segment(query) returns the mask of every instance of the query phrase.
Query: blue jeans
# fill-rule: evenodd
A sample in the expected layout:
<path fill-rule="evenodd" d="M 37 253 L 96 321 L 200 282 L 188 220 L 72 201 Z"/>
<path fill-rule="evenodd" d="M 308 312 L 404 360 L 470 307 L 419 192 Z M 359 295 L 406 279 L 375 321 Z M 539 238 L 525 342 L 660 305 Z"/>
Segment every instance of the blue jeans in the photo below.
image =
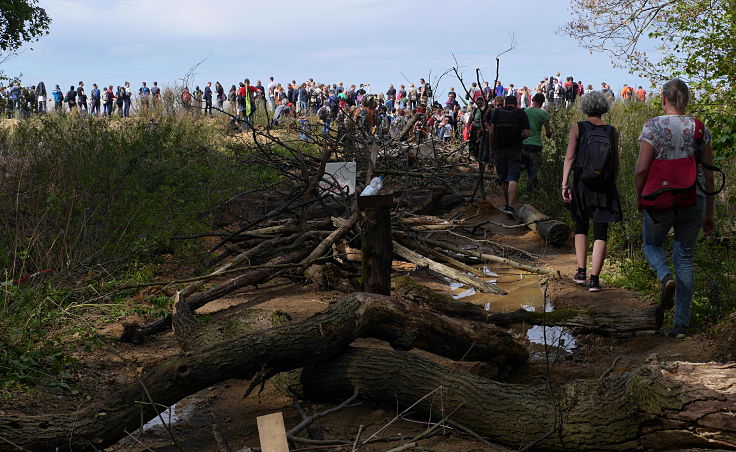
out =
<path fill-rule="evenodd" d="M 127 118 L 128 116 L 129 118 L 129 114 L 131 103 L 131 101 L 127 98 L 123 100 L 123 116 Z"/>
<path fill-rule="evenodd" d="M 680 210 L 651 214 L 645 211 L 643 219 L 643 251 L 650 266 L 657 274 L 657 278 L 661 281 L 666 275 L 673 275 L 667 264 L 667 258 L 663 249 L 664 241 L 670 229 L 674 228 L 674 239 L 672 245 L 673 262 L 676 280 L 675 305 L 675 321 L 676 325 L 687 327 L 690 321 L 690 310 L 694 286 L 694 271 L 693 264 L 698 234 L 703 224 L 705 205 L 705 200 L 704 196 L 698 196 L 696 205 Z"/>

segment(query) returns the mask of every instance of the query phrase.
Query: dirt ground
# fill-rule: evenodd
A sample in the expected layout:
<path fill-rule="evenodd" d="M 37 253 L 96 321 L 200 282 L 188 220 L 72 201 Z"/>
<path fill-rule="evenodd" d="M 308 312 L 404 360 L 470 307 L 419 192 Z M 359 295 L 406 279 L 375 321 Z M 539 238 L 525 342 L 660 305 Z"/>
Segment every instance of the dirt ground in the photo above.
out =
<path fill-rule="evenodd" d="M 212 432 L 215 427 L 233 450 L 259 446 L 256 416 L 282 411 L 287 429 L 301 421 L 291 399 L 268 382 L 263 390 L 242 398 L 249 382 L 230 380 L 206 389 L 177 403 L 173 409 L 161 415 L 172 425 L 168 430 L 156 419 L 108 450 L 115 451 L 153 450 L 158 451 L 219 451 Z M 598 378 L 605 372 L 620 374 L 642 363 L 654 354 L 661 360 L 706 361 L 723 356 L 723 347 L 717 347 L 725 337 L 733 337 L 733 329 L 709 336 L 695 336 L 677 342 L 656 334 L 626 338 L 609 338 L 592 335 L 574 336 L 574 348 L 553 349 L 548 355 L 542 345 L 530 343 L 531 355 L 528 364 L 499 376 L 504 382 L 539 384 L 539 376 L 544 375 L 548 359 L 552 360 L 552 378 L 559 382 L 580 378 Z M 99 398 L 134 380 L 136 375 L 165 358 L 180 353 L 172 332 L 160 335 L 140 346 L 120 343 L 117 339 L 122 331 L 121 321 L 106 325 L 99 332 L 108 345 L 91 351 L 79 351 L 78 357 L 84 364 L 76 378 L 77 394 L 57 394 L 42 388 L 0 403 L 0 413 L 38 413 L 48 411 L 50 406 L 59 411 L 76 411 L 94 398 Z M 576 267 L 572 240 L 562 247 L 551 247 L 530 230 L 488 226 L 477 237 L 538 255 L 536 264 L 557 270 L 564 276 L 547 284 L 547 305 L 582 307 L 596 305 L 626 309 L 640 308 L 649 304 L 635 293 L 611 287 L 593 295 L 569 280 Z M 214 322 L 248 307 L 286 311 L 295 322 L 305 319 L 345 295 L 341 292 L 320 290 L 284 279 L 276 279 L 262 286 L 245 288 L 201 308 L 198 313 L 208 315 Z M 354 440 L 361 425 L 364 439 L 377 432 L 380 437 L 413 436 L 425 430 L 430 419 L 421 419 L 409 413 L 396 420 L 396 409 L 363 403 L 330 415 L 316 422 L 316 435 L 327 439 Z M 513 302 L 496 306 L 498 296 L 490 301 L 485 294 L 467 296 L 468 301 L 493 305 L 495 310 L 510 310 L 544 301 L 538 278 L 512 272 L 507 276 L 500 270 L 491 268 L 499 273 L 498 282 L 519 291 L 512 293 Z M 508 450 L 482 443 L 469 436 L 448 429 L 422 443 L 422 450 L 451 451 L 477 451 Z M 475 216 L 474 222 L 489 220 L 506 224 L 513 224 L 489 202 L 462 208 L 461 217 Z M 464 290 L 423 270 L 413 271 L 403 270 L 394 272 L 399 276 L 409 274 L 423 283 L 456 296 Z M 423 356 L 472 372 L 482 373 L 482 363 L 455 363 L 421 352 Z M 388 441 L 361 450 L 387 450 L 401 443 Z M 358 340 L 355 345 L 365 347 L 388 347 L 375 340 Z M 304 402 L 307 413 L 324 410 L 328 406 Z M 300 444 L 296 450 L 313 450 L 314 446 Z M 129 317 L 123 321 L 141 320 Z M 523 337 L 524 329 L 516 332 Z"/>

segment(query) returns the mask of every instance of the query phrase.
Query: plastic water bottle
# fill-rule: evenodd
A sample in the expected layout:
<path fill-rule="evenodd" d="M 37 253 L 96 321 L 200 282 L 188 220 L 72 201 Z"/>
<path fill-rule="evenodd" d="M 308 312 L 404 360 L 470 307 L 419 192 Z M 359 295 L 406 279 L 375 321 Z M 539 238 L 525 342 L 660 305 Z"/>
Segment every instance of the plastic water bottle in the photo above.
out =
<path fill-rule="evenodd" d="M 377 176 L 372 179 L 368 186 L 365 187 L 360 196 L 370 196 L 375 195 L 381 190 L 382 186 L 382 176 Z"/>

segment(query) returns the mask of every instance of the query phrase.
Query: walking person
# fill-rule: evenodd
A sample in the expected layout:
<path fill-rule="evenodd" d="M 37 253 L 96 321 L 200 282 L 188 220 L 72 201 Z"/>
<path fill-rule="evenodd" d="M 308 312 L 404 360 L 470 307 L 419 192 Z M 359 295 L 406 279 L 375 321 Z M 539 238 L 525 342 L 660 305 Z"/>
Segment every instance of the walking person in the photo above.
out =
<path fill-rule="evenodd" d="M 236 115 L 237 91 L 236 85 L 232 85 L 228 93 L 228 98 L 227 96 L 228 104 L 228 109 L 231 115 Z"/>
<path fill-rule="evenodd" d="M 140 107 L 143 112 L 147 112 L 150 107 L 151 89 L 147 86 L 146 82 L 142 82 L 142 86 L 139 89 Z"/>
<path fill-rule="evenodd" d="M 207 116 L 207 115 L 212 116 L 212 106 L 213 92 L 211 86 L 212 86 L 211 82 L 207 82 L 207 84 L 204 89 L 204 94 L 203 94 L 205 106 L 204 107 L 204 115 Z"/>
<path fill-rule="evenodd" d="M 124 117 L 125 94 L 125 90 L 122 86 L 118 86 L 116 91 L 115 100 L 115 104 L 117 108 L 117 112 L 121 118 Z"/>
<path fill-rule="evenodd" d="M 64 95 L 61 89 L 60 89 L 59 85 L 56 85 L 54 90 L 53 90 L 52 94 L 54 101 L 54 108 L 56 112 L 62 112 L 63 110 L 63 105 Z"/>
<path fill-rule="evenodd" d="M 154 81 L 151 90 L 152 103 L 154 108 L 157 108 L 161 99 L 161 91 L 159 87 L 158 86 L 157 81 Z"/>
<path fill-rule="evenodd" d="M 515 217 L 515 210 L 513 206 L 516 198 L 518 182 L 521 173 L 523 146 L 523 140 L 530 136 L 530 122 L 524 110 L 518 109 L 516 96 L 507 96 L 505 100 L 505 106 L 493 110 L 490 123 L 490 147 L 494 152 L 497 170 L 502 182 L 505 204 L 501 210 L 511 217 Z"/>
<path fill-rule="evenodd" d="M 88 112 L 87 96 L 83 87 L 80 87 L 77 91 L 77 104 L 81 115 L 86 116 Z"/>
<path fill-rule="evenodd" d="M 65 99 L 68 105 L 69 111 L 70 113 L 74 111 L 76 107 L 76 103 L 77 91 L 74 87 L 75 86 L 70 86 L 70 90 L 67 93 Z"/>
<path fill-rule="evenodd" d="M 98 84 L 92 84 L 93 88 L 91 92 L 91 113 L 95 116 L 99 116 L 100 112 L 101 100 L 101 92 L 97 85 Z"/>
<path fill-rule="evenodd" d="M 614 127 L 605 123 L 601 118 L 610 108 L 609 101 L 603 93 L 591 92 L 582 97 L 579 108 L 588 119 L 572 125 L 569 132 L 567 151 L 564 162 L 562 184 L 562 198 L 571 212 L 575 225 L 575 246 L 577 262 L 577 272 L 572 280 L 580 285 L 585 284 L 590 292 L 599 292 L 601 288 L 599 277 L 605 258 L 609 223 L 621 221 L 623 217 L 616 182 L 619 170 L 618 133 Z M 594 238 L 590 278 L 586 279 L 587 248 L 587 237 L 591 220 L 593 224 L 593 234 Z M 574 167 L 573 185 L 569 184 L 570 174 Z"/>
<path fill-rule="evenodd" d="M 113 110 L 113 106 L 115 99 L 115 95 L 113 91 L 113 86 L 109 85 L 105 90 L 104 94 L 103 115 L 107 117 L 111 116 Z"/>
<path fill-rule="evenodd" d="M 226 99 L 226 95 L 224 91 L 224 88 L 218 80 L 215 85 L 215 90 L 217 102 L 217 107 L 220 113 L 224 111 L 224 103 Z"/>
<path fill-rule="evenodd" d="M 131 100 L 132 96 L 132 92 L 130 86 L 130 82 L 126 81 L 123 88 L 123 117 L 128 118 L 130 113 Z"/>
<path fill-rule="evenodd" d="M 47 111 L 47 98 L 48 100 L 47 92 L 45 84 L 42 80 L 36 87 L 37 106 L 39 114 L 45 114 Z"/>
<path fill-rule="evenodd" d="M 544 127 L 546 138 L 552 138 L 552 131 L 549 123 L 550 117 L 548 112 L 542 109 L 543 104 L 545 99 L 543 94 L 537 92 L 532 99 L 532 106 L 524 110 L 528 118 L 530 126 L 530 136 L 523 141 L 523 153 L 522 157 L 523 165 L 527 172 L 527 181 L 526 192 L 530 193 L 537 187 L 537 177 L 543 146 L 541 135 L 542 129 Z"/>
<path fill-rule="evenodd" d="M 675 326 L 665 334 L 671 338 L 683 338 L 687 336 L 690 319 L 690 310 L 694 287 L 694 273 L 693 264 L 698 234 L 701 228 L 708 235 L 715 229 L 713 194 L 713 173 L 697 164 L 695 192 L 674 207 L 668 202 L 668 208 L 656 209 L 649 207 L 643 209 L 643 252 L 650 266 L 656 273 L 660 284 L 661 292 L 657 315 L 660 323 L 665 310 L 675 307 Z M 661 178 L 661 171 L 651 171 L 655 162 L 663 168 L 663 161 L 692 160 L 710 166 L 713 160 L 710 131 L 695 118 L 685 115 L 690 96 L 688 87 L 681 79 L 673 79 L 664 84 L 662 91 L 662 104 L 664 115 L 653 118 L 646 122 L 639 138 L 640 150 L 634 178 L 636 192 L 640 197 L 649 178 Z M 674 275 L 667 263 L 667 258 L 663 248 L 666 237 L 673 228 L 674 234 L 672 245 L 672 256 Z"/>

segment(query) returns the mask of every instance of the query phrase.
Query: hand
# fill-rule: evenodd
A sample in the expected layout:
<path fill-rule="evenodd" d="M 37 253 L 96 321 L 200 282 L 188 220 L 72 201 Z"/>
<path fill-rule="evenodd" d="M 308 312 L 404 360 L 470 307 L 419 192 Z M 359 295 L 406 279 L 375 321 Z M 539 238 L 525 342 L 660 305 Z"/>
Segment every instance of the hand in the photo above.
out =
<path fill-rule="evenodd" d="M 715 222 L 713 214 L 708 214 L 704 217 L 703 224 L 703 230 L 705 234 L 706 235 L 710 235 L 715 229 Z"/>
<path fill-rule="evenodd" d="M 562 188 L 562 197 L 565 203 L 569 203 L 572 202 L 572 192 L 569 186 Z"/>

